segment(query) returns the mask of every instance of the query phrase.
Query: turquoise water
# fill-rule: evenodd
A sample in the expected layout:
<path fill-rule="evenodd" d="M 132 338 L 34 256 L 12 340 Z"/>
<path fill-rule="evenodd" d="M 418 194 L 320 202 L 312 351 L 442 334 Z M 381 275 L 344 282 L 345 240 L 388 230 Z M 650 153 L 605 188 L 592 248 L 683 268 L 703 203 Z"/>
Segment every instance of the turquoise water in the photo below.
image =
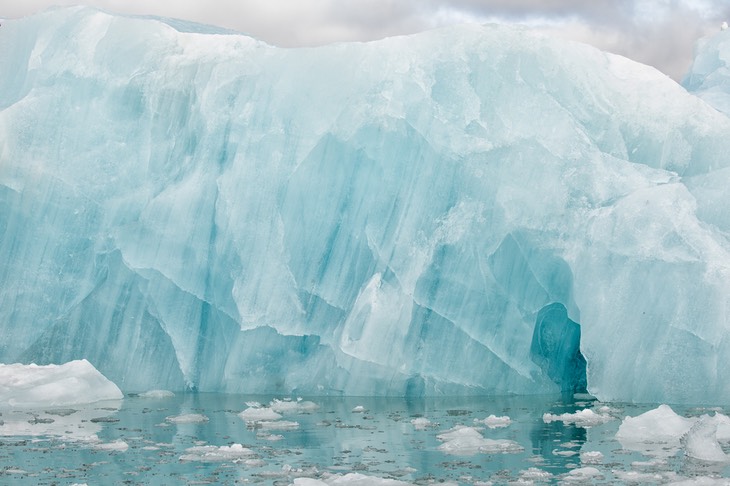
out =
<path fill-rule="evenodd" d="M 604 484 L 665 483 L 685 478 L 730 478 L 730 469 L 725 465 L 695 461 L 668 447 L 648 454 L 626 449 L 614 439 L 622 417 L 637 415 L 657 405 L 609 404 L 614 421 L 588 428 L 556 422 L 546 423 L 542 415 L 547 412 L 557 414 L 605 405 L 592 402 L 563 401 L 560 397 L 521 397 L 447 398 L 418 400 L 358 398 L 309 398 L 320 407 L 309 413 L 287 413 L 277 423 L 297 422 L 279 430 L 246 423 L 238 414 L 253 400 L 266 405 L 274 398 L 213 394 L 189 394 L 157 399 L 130 396 L 121 401 L 74 408 L 27 411 L 2 411 L 0 431 L 0 484 L 251 484 L 291 484 L 295 478 L 308 477 L 330 480 L 332 474 L 360 473 L 372 478 L 391 478 L 415 484 L 451 482 L 459 484 L 555 483 L 560 482 Z M 522 447 L 504 453 L 453 454 L 443 450 L 439 434 L 456 426 L 479 427 L 484 438 L 510 440 Z M 222 460 L 190 451 L 192 447 L 233 445 L 240 444 L 251 452 Z M 512 422 L 506 427 L 492 429 L 476 422 L 490 415 L 509 416 Z M 202 414 L 209 420 L 195 423 L 174 423 L 170 417 L 191 414 Z M 581 479 L 570 471 L 583 467 L 595 468 L 601 475 Z M 708 412 L 703 408 L 674 408 L 678 413 L 690 416 Z M 425 417 L 432 425 L 419 430 L 411 420 Z"/>

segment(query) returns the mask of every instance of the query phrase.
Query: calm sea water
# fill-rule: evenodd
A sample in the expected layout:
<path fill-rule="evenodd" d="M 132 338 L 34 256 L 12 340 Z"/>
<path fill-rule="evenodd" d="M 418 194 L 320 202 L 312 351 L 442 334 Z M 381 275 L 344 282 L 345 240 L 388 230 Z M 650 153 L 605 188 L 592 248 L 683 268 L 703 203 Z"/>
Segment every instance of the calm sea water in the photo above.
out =
<path fill-rule="evenodd" d="M 455 483 L 460 484 L 550 484 L 560 482 L 576 484 L 659 484 L 689 478 L 730 478 L 729 466 L 692 460 L 679 450 L 667 447 L 644 453 L 627 449 L 614 439 L 623 415 L 635 416 L 657 405 L 608 404 L 615 419 L 592 427 L 580 427 L 559 421 L 547 423 L 542 419 L 545 413 L 562 414 L 606 405 L 590 401 L 577 402 L 556 397 L 515 397 L 447 398 L 416 400 L 372 398 L 310 398 L 320 407 L 307 413 L 289 413 L 275 423 L 246 423 L 238 414 L 254 401 L 267 405 L 274 397 L 211 394 L 185 394 L 155 399 L 130 396 L 121 401 L 67 409 L 47 409 L 30 411 L 4 410 L 0 418 L 0 484 L 57 485 L 74 484 L 291 484 L 295 479 L 307 477 L 332 481 L 332 474 L 358 473 L 372 478 L 394 479 L 415 484 Z M 458 426 L 476 427 L 485 439 L 510 441 L 519 445 L 504 452 L 489 451 L 445 450 L 439 434 Z M 490 415 L 511 417 L 509 426 L 495 428 L 476 422 Z M 708 412 L 703 408 L 674 408 L 678 413 L 690 416 Z M 175 423 L 175 416 L 194 421 L 193 413 L 207 417 L 205 422 Z M 423 417 L 431 424 L 420 429 L 411 421 Z M 588 466 L 589 477 L 573 474 Z M 218 448 L 238 444 L 230 449 Z"/>

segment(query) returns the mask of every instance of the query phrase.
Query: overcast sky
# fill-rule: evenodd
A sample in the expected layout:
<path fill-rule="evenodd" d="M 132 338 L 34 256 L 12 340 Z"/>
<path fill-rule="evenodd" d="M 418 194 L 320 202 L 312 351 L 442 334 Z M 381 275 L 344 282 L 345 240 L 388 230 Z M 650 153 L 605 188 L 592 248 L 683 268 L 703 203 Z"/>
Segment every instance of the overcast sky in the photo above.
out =
<path fill-rule="evenodd" d="M 527 24 L 561 37 L 582 41 L 654 66 L 679 81 L 690 64 L 695 40 L 719 30 L 722 21 L 730 19 L 730 0 L 0 0 L 0 16 L 10 18 L 28 15 L 52 5 L 69 5 L 82 3 L 113 12 L 174 17 L 235 29 L 278 46 L 308 46 L 346 40 L 370 40 L 392 35 L 412 33 L 444 25 L 465 22 L 494 22 Z"/>

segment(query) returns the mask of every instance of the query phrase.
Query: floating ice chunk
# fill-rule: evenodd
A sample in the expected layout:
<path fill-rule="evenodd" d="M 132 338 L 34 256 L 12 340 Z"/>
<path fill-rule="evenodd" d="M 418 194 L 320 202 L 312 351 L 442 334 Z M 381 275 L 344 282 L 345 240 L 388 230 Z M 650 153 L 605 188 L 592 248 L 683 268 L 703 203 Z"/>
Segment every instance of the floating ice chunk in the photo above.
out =
<path fill-rule="evenodd" d="M 722 442 L 730 441 L 730 417 L 720 413 L 716 413 L 715 416 L 717 423 L 717 439 Z"/>
<path fill-rule="evenodd" d="M 183 414 L 175 416 L 168 416 L 165 420 L 169 422 L 178 424 L 193 423 L 200 423 L 209 421 L 208 417 L 202 414 Z"/>
<path fill-rule="evenodd" d="M 667 405 L 661 405 L 655 409 L 646 412 L 636 417 L 625 417 L 616 434 L 617 438 L 625 448 L 627 443 L 663 443 L 678 444 L 680 438 L 690 430 L 695 420 L 679 416 Z"/>
<path fill-rule="evenodd" d="M 424 417 L 418 417 L 411 420 L 411 424 L 415 427 L 416 430 L 424 430 L 427 428 L 435 426 L 435 424 L 428 419 Z"/>
<path fill-rule="evenodd" d="M 149 398 L 153 399 L 168 398 L 176 396 L 172 391 L 164 390 L 150 390 L 143 393 L 138 394 L 138 397 L 143 398 Z"/>
<path fill-rule="evenodd" d="M 654 473 L 647 473 L 635 471 L 629 471 L 613 470 L 612 473 L 616 478 L 629 484 L 647 484 L 665 483 L 667 479 L 664 474 Z"/>
<path fill-rule="evenodd" d="M 571 470 L 564 478 L 565 481 L 576 482 L 582 482 L 603 477 L 603 473 L 596 468 L 592 467 L 583 467 Z"/>
<path fill-rule="evenodd" d="M 31 408 L 53 406 L 69 406 L 124 398 L 119 388 L 100 373 L 84 358 L 59 365 L 44 365 L 0 364 L 0 408 Z"/>
<path fill-rule="evenodd" d="M 491 429 L 496 428 L 508 427 L 511 423 L 510 417 L 506 416 L 501 416 L 489 415 L 488 417 L 482 420 L 476 419 L 473 422 L 483 424 Z"/>
<path fill-rule="evenodd" d="M 263 433 L 265 434 L 257 434 L 257 438 L 268 441 L 277 441 L 281 440 L 285 437 L 279 434 L 269 434 Z"/>
<path fill-rule="evenodd" d="M 586 464 L 599 464 L 603 462 L 604 455 L 598 451 L 585 451 L 580 454 L 581 463 Z"/>
<path fill-rule="evenodd" d="M 558 415 L 547 413 L 543 414 L 543 421 L 546 423 L 550 423 L 556 421 L 561 421 L 567 424 L 574 424 L 577 426 L 587 428 L 603 424 L 614 419 L 613 417 L 607 414 L 594 412 L 591 408 L 577 411 L 574 413 L 565 413 Z"/>
<path fill-rule="evenodd" d="M 542 470 L 534 467 L 531 467 L 526 470 L 520 471 L 519 478 L 523 481 L 533 481 L 544 482 L 549 480 L 552 478 L 553 474 L 547 471 Z"/>
<path fill-rule="evenodd" d="M 472 455 L 478 453 L 512 453 L 521 452 L 525 449 L 514 441 L 502 439 L 494 440 L 484 438 L 476 428 L 459 425 L 436 436 L 444 443 L 439 446 L 439 450 L 450 454 L 461 455 Z"/>
<path fill-rule="evenodd" d="M 259 421 L 255 422 L 255 427 L 260 428 L 264 430 L 294 430 L 299 428 L 299 423 L 295 421 L 277 420 L 272 421 Z"/>
<path fill-rule="evenodd" d="M 240 444 L 235 443 L 229 446 L 224 446 L 218 447 L 209 445 L 207 446 L 197 446 L 186 449 L 185 454 L 181 455 L 179 459 L 183 461 L 214 462 L 219 462 L 232 461 L 236 462 L 249 457 L 255 454 L 249 449 L 244 447 Z"/>
<path fill-rule="evenodd" d="M 667 483 L 670 486 L 730 486 L 730 479 L 726 478 L 700 477 L 695 477 L 695 478 L 680 480 Z"/>
<path fill-rule="evenodd" d="M 717 415 L 711 417 L 704 415 L 698 419 L 682 439 L 682 443 L 685 449 L 686 455 L 695 459 L 711 462 L 726 462 L 730 461 L 730 457 L 722 449 L 718 441 L 717 434 L 719 419 Z"/>
<path fill-rule="evenodd" d="M 57 437 L 68 441 L 93 443 L 98 441 L 97 435 L 102 429 L 102 423 L 109 420 L 122 403 L 118 401 L 106 403 L 103 409 L 93 405 L 78 406 L 74 409 L 53 409 L 28 411 L 24 410 L 4 410 L 0 422 L 0 436 L 22 436 L 35 437 L 44 436 Z"/>
<path fill-rule="evenodd" d="M 350 473 L 343 475 L 333 475 L 330 477 L 321 479 L 307 478 L 295 478 L 293 484 L 296 486 L 339 486 L 343 485 L 352 486 L 407 486 L 411 484 L 400 480 L 379 478 L 374 476 L 369 476 L 358 473 Z"/>
<path fill-rule="evenodd" d="M 279 420 L 283 416 L 267 407 L 256 408 L 258 407 L 251 407 L 238 414 L 245 422 L 267 421 Z"/>
<path fill-rule="evenodd" d="M 367 411 L 365 407 L 361 405 L 355 406 L 352 410 L 353 413 L 364 413 Z"/>
<path fill-rule="evenodd" d="M 276 412 L 281 414 L 302 413 L 308 413 L 318 409 L 320 407 L 316 403 L 309 401 L 305 401 L 301 399 L 297 399 L 296 401 L 284 400 L 279 400 L 275 399 L 270 404 L 270 408 Z"/>
<path fill-rule="evenodd" d="M 98 450 L 123 452 L 127 451 L 129 447 L 128 443 L 123 440 L 119 439 L 111 442 L 105 443 L 98 443 L 93 445 L 93 448 Z"/>

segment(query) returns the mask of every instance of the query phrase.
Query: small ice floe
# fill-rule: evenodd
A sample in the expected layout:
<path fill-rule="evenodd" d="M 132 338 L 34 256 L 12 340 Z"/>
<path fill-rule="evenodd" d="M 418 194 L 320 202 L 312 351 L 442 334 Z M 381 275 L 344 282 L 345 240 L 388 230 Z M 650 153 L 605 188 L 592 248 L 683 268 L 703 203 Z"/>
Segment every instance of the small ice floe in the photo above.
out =
<path fill-rule="evenodd" d="M 424 430 L 428 428 L 433 427 L 436 425 L 429 420 L 429 419 L 422 417 L 418 417 L 411 420 L 411 424 L 413 425 L 416 430 Z"/>
<path fill-rule="evenodd" d="M 129 446 L 124 440 L 119 439 L 111 442 L 105 443 L 101 442 L 99 443 L 93 444 L 93 448 L 97 450 L 107 451 L 111 451 L 124 452 L 128 450 Z"/>
<path fill-rule="evenodd" d="M 117 400 L 123 398 L 123 394 L 117 386 L 105 377 L 86 360 L 82 359 L 68 362 L 60 365 L 46 365 L 0 364 L 0 408 L 65 407 L 96 402 L 104 400 Z"/>
<path fill-rule="evenodd" d="M 605 413 L 597 413 L 590 409 L 585 409 L 574 412 L 576 413 L 565 413 L 557 415 L 556 414 L 546 413 L 542 416 L 545 423 L 549 423 L 557 421 L 561 421 L 567 424 L 574 424 L 579 427 L 587 428 L 603 424 L 614 419 L 612 416 Z"/>
<path fill-rule="evenodd" d="M 358 405 L 352 409 L 352 413 L 363 413 L 367 412 L 367 410 L 364 406 L 360 405 Z"/>
<path fill-rule="evenodd" d="M 474 419 L 475 423 L 483 424 L 490 428 L 490 429 L 508 427 L 511 423 L 511 419 L 507 416 L 501 416 L 489 415 L 488 417 L 482 420 Z"/>
<path fill-rule="evenodd" d="M 186 449 L 185 453 L 179 457 L 180 461 L 215 462 L 227 462 L 225 461 L 239 462 L 254 455 L 253 450 L 243 447 L 241 444 L 235 443 L 229 446 L 224 446 L 218 447 L 210 445 L 204 446 L 197 446 Z"/>
<path fill-rule="evenodd" d="M 601 452 L 597 451 L 585 451 L 580 453 L 580 457 L 581 463 L 586 464 L 600 464 L 603 462 L 604 456 Z"/>
<path fill-rule="evenodd" d="M 484 438 L 477 428 L 458 425 L 457 426 L 436 436 L 444 443 L 439 446 L 439 450 L 446 453 L 457 455 L 472 455 L 478 453 L 516 453 L 525 450 L 517 443 L 510 440 L 500 439 L 496 440 Z"/>
<path fill-rule="evenodd" d="M 283 416 L 268 407 L 250 407 L 238 414 L 243 420 L 247 422 L 269 421 L 278 420 Z"/>
<path fill-rule="evenodd" d="M 359 473 L 349 473 L 344 475 L 324 475 L 321 479 L 307 478 L 297 478 L 292 482 L 296 486 L 338 486 L 342 485 L 355 486 L 408 486 L 411 484 L 399 480 L 378 478 L 374 476 L 369 476 Z"/>
<path fill-rule="evenodd" d="M 209 418 L 202 414 L 182 414 L 175 416 L 168 416 L 165 420 L 169 422 L 177 424 L 198 423 L 208 422 Z"/>
<path fill-rule="evenodd" d="M 319 409 L 319 405 L 313 402 L 303 400 L 298 397 L 296 401 L 290 400 L 282 400 L 274 399 L 269 405 L 272 410 L 280 414 L 309 413 Z"/>
<path fill-rule="evenodd" d="M 175 397 L 175 394 L 171 391 L 154 389 L 156 390 L 150 390 L 146 392 L 141 393 L 137 395 L 140 398 L 158 399 Z"/>

